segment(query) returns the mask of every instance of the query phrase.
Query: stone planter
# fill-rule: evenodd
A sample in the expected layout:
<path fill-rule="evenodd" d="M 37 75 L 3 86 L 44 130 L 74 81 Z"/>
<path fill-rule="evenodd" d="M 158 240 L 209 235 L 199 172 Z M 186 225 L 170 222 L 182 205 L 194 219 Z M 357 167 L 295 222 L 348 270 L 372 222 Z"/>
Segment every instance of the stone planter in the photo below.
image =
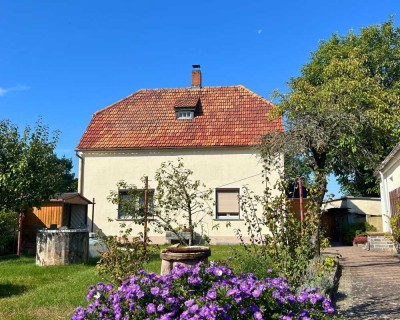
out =
<path fill-rule="evenodd" d="M 354 243 L 353 241 L 353 246 L 355 246 L 365 248 L 367 243 L 368 242 L 362 243 Z"/>
<path fill-rule="evenodd" d="M 162 260 L 161 269 L 161 275 L 165 275 L 170 273 L 173 268 L 178 264 L 182 264 L 192 266 L 196 264 L 201 261 L 207 262 L 208 258 L 211 254 L 211 251 L 209 247 L 199 246 L 192 246 L 190 247 L 171 247 L 161 250 L 160 256 Z"/>

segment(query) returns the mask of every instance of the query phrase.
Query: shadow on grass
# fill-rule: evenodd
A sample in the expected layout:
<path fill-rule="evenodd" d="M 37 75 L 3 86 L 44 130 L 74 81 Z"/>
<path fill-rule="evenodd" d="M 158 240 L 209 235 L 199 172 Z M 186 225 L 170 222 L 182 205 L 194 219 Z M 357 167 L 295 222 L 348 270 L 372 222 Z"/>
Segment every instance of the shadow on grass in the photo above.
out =
<path fill-rule="evenodd" d="M 96 266 L 97 263 L 100 259 L 100 257 L 89 257 L 89 258 L 86 264 L 92 266 Z"/>
<path fill-rule="evenodd" d="M 0 261 L 8 261 L 20 259 L 19 258 L 16 254 L 6 254 L 8 255 L 4 255 L 0 256 Z"/>
<path fill-rule="evenodd" d="M 27 288 L 29 287 L 22 285 L 16 285 L 9 283 L 1 284 L 0 282 L 0 299 L 22 294 L 29 289 Z"/>

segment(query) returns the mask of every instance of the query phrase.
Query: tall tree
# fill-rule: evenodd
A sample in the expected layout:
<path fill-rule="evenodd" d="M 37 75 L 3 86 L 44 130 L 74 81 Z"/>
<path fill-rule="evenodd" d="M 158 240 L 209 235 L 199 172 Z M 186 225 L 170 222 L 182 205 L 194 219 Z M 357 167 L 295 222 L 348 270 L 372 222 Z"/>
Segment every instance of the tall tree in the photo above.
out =
<path fill-rule="evenodd" d="M 76 192 L 78 188 L 78 180 L 73 172 L 71 172 L 73 167 L 72 159 L 64 157 L 58 159 L 59 164 L 60 166 L 63 170 L 63 175 L 59 188 L 60 192 Z"/>
<path fill-rule="evenodd" d="M 264 136 L 263 154 L 268 157 L 280 151 L 284 152 L 286 157 L 297 159 L 311 169 L 320 204 L 326 191 L 327 175 L 333 173 L 337 176 L 343 191 L 349 194 L 363 196 L 379 195 L 379 189 L 373 175 L 373 171 L 400 138 L 400 28 L 395 28 L 391 19 L 385 23 L 364 28 L 357 34 L 351 31 L 345 36 L 334 35 L 327 41 L 322 41 L 317 51 L 312 53 L 310 62 L 304 65 L 300 76 L 289 81 L 289 93 L 275 95 L 281 99 L 275 112 L 284 115 L 286 120 L 286 130 L 284 134 L 272 133 Z"/>
<path fill-rule="evenodd" d="M 19 131 L 17 126 L 6 120 L 0 120 L 0 210 L 8 210 L 19 213 L 26 208 L 39 207 L 48 200 L 50 196 L 63 191 L 65 175 L 70 168 L 68 159 L 59 159 L 55 153 L 55 149 L 58 138 L 58 132 L 50 134 L 47 126 L 38 121 L 34 129 L 28 127 L 22 132 Z"/>

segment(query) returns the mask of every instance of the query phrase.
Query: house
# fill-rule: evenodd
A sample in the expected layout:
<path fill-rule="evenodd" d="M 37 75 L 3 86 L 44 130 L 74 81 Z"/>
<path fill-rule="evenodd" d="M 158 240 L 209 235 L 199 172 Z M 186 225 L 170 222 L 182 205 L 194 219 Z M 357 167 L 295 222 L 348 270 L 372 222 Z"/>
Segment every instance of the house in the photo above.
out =
<path fill-rule="evenodd" d="M 116 183 L 122 180 L 142 187 L 141 177 L 149 176 L 149 189 L 155 189 L 154 174 L 163 162 L 182 158 L 185 166 L 194 172 L 194 177 L 213 190 L 214 203 L 209 203 L 213 210 L 213 217 L 203 218 L 204 226 L 203 230 L 211 239 L 212 243 L 230 243 L 238 241 L 233 230 L 239 228 L 244 229 L 244 222 L 238 199 L 245 185 L 258 194 L 262 194 L 265 187 L 265 179 L 262 174 L 263 164 L 255 147 L 260 143 L 260 137 L 272 130 L 283 131 L 283 122 L 281 118 L 271 121 L 266 119 L 273 106 L 270 102 L 242 85 L 210 87 L 203 87 L 200 66 L 194 65 L 191 76 L 192 82 L 189 88 L 157 89 L 143 89 L 95 113 L 92 118 L 77 147 L 77 154 L 80 159 L 79 190 L 87 199 L 96 198 L 96 210 L 95 227 L 101 229 L 107 235 L 119 233 L 119 222 L 126 222 L 140 232 L 143 227 L 136 227 L 131 219 L 118 210 L 118 206 L 106 201 L 110 191 L 116 189 Z M 150 233 L 151 240 L 155 243 L 166 243 L 165 234 Z M 275 170 L 270 177 L 271 185 L 279 176 Z M 114 222 L 109 222 L 107 218 L 112 218 Z M 231 227 L 225 225 L 229 220 Z M 219 224 L 219 229 L 212 228 Z"/>
<path fill-rule="evenodd" d="M 64 193 L 54 196 L 46 203 L 39 208 L 35 207 L 26 211 L 22 223 L 22 235 L 23 249 L 35 248 L 36 240 L 36 234 L 38 230 L 48 228 L 59 228 L 63 227 L 71 229 L 88 229 L 88 205 L 93 203 L 75 191 L 70 193 Z"/>
<path fill-rule="evenodd" d="M 324 211 L 321 218 L 322 220 L 322 224 L 326 229 L 328 237 L 334 241 L 341 241 L 341 230 L 344 225 L 360 223 L 368 223 L 376 228 L 376 231 L 382 231 L 381 204 L 381 198 L 344 196 L 340 198 L 326 201 L 324 205 Z"/>
<path fill-rule="evenodd" d="M 400 200 L 400 141 L 382 163 L 377 171 L 380 177 L 380 187 L 382 203 L 382 214 L 383 232 L 390 232 L 390 219 L 395 213 L 397 208 L 397 204 Z"/>

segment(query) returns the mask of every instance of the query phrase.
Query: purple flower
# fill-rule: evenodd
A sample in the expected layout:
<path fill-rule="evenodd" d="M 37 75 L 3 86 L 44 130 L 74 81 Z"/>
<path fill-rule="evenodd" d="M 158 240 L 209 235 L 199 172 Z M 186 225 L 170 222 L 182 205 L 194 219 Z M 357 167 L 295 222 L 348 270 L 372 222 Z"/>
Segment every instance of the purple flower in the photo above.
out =
<path fill-rule="evenodd" d="M 97 290 L 101 292 L 102 291 L 103 291 L 105 287 L 104 284 L 105 283 L 99 282 L 97 285 Z"/>
<path fill-rule="evenodd" d="M 308 320 L 312 317 L 316 319 L 322 318 L 327 319 L 336 311 L 331 306 L 331 301 L 319 293 L 317 289 L 301 290 L 297 296 L 292 293 L 285 278 L 272 278 L 258 279 L 252 274 L 246 274 L 234 275 L 230 269 L 225 266 L 213 262 L 208 265 L 200 264 L 193 267 L 177 265 L 169 275 L 161 276 L 143 271 L 124 280 L 120 288 L 113 288 L 111 284 L 104 285 L 101 281 L 95 286 L 90 286 L 86 297 L 90 302 L 86 308 L 81 307 L 76 309 L 71 319 L 78 320 L 89 318 L 96 319 L 114 319 L 118 320 L 139 319 L 156 319 L 161 320 L 184 319 L 235 319 L 239 317 L 245 319 L 260 319 L 280 316 L 281 320 L 297 319 Z"/>
<path fill-rule="evenodd" d="M 239 313 L 242 317 L 245 313 L 246 314 L 247 311 L 246 308 L 240 308 L 239 311 Z"/>
<path fill-rule="evenodd" d="M 173 297 L 166 297 L 165 300 L 166 302 L 171 304 L 175 302 L 175 298 Z"/>
<path fill-rule="evenodd" d="M 254 298 L 258 298 L 261 294 L 261 291 L 259 289 L 255 289 L 252 293 L 252 295 Z"/>
<path fill-rule="evenodd" d="M 106 283 L 105 290 L 106 292 L 110 292 L 113 288 L 113 285 L 109 283 L 107 285 Z"/>
<path fill-rule="evenodd" d="M 152 287 L 150 290 L 151 294 L 156 295 L 160 292 L 160 288 L 158 287 Z"/>
<path fill-rule="evenodd" d="M 259 312 L 259 310 L 258 306 L 253 303 L 249 306 L 249 311 L 252 313 L 256 313 L 258 310 Z"/>
<path fill-rule="evenodd" d="M 209 300 L 215 300 L 217 297 L 217 295 L 215 291 L 208 291 L 206 295 L 206 298 Z"/>
<path fill-rule="evenodd" d="M 192 314 L 193 313 L 197 312 L 199 310 L 199 306 L 196 304 L 195 304 L 193 305 L 189 308 L 189 310 Z"/>
<path fill-rule="evenodd" d="M 226 294 L 227 297 L 231 296 L 239 292 L 238 291 L 235 287 L 235 289 L 229 289 Z"/>
<path fill-rule="evenodd" d="M 188 279 L 188 283 L 192 284 L 193 285 L 197 285 L 202 283 L 202 281 L 200 277 L 196 276 L 190 276 Z"/>
<path fill-rule="evenodd" d="M 254 319 L 258 320 L 262 320 L 263 318 L 262 314 L 259 312 L 255 312 L 253 315 Z"/>
<path fill-rule="evenodd" d="M 90 286 L 88 293 L 86 296 L 86 300 L 89 300 L 87 301 L 91 300 L 96 290 L 93 286 Z"/>
<path fill-rule="evenodd" d="M 162 312 L 164 309 L 164 305 L 163 304 L 159 304 L 157 307 L 157 311 L 160 312 Z"/>
<path fill-rule="evenodd" d="M 186 307 L 190 307 L 196 302 L 192 299 L 185 301 L 184 304 Z"/>
<path fill-rule="evenodd" d="M 156 306 L 152 303 L 151 303 L 147 305 L 146 309 L 147 313 L 151 314 L 155 312 L 156 310 Z"/>

